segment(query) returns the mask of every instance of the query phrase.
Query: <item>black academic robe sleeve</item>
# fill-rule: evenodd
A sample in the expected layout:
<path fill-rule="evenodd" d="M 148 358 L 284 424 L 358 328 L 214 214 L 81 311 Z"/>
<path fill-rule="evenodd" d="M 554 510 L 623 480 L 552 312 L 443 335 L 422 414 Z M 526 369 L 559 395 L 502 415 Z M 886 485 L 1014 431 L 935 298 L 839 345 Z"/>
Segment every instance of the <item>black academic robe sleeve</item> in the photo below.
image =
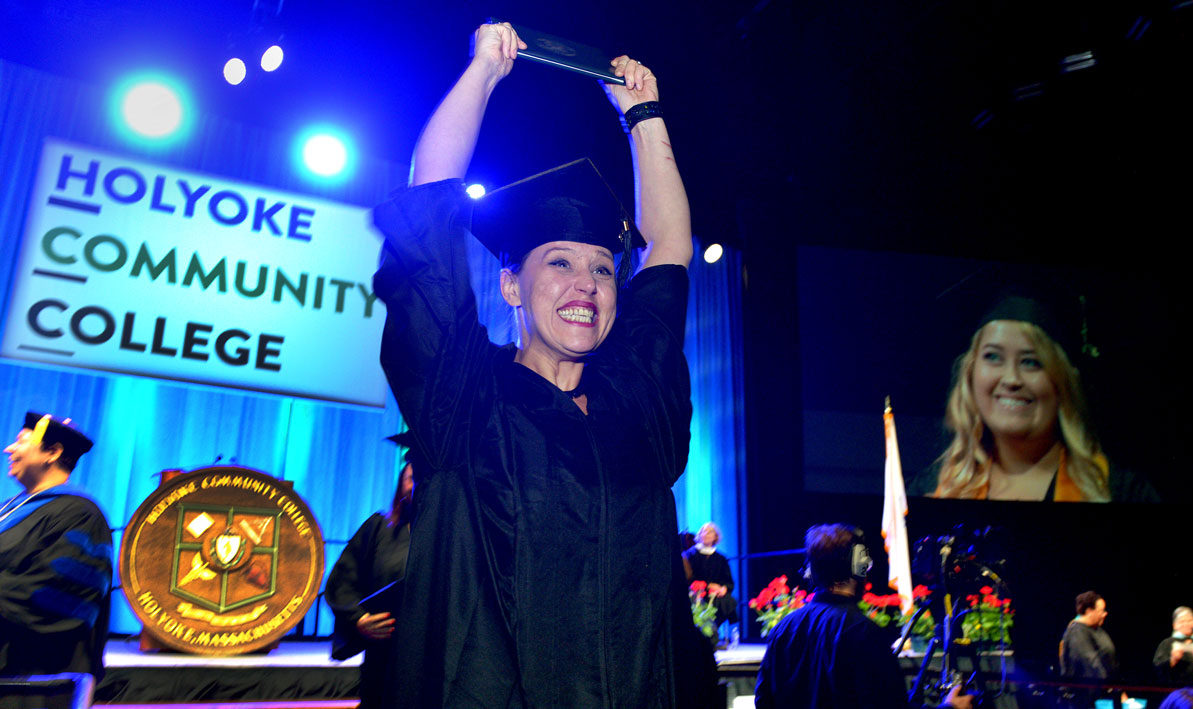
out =
<path fill-rule="evenodd" d="M 1175 684 L 1187 685 L 1193 683 L 1193 646 L 1186 646 L 1186 650 L 1175 666 L 1171 665 L 1171 653 L 1173 645 L 1178 642 L 1177 638 L 1169 636 L 1160 642 L 1154 654 L 1152 662 L 1159 678 L 1163 681 Z"/>
<path fill-rule="evenodd" d="M 385 236 L 381 265 L 374 277 L 374 290 L 388 307 L 381 352 L 381 363 L 395 397 L 415 439 L 415 447 L 428 466 L 414 471 L 417 481 L 433 471 L 462 466 L 467 452 L 450 443 L 460 440 L 471 424 L 470 393 L 487 370 L 475 364 L 490 357 L 494 349 L 478 319 L 475 297 L 471 287 L 467 253 L 468 225 L 471 215 L 471 203 L 460 180 L 447 180 L 401 190 L 374 210 L 374 223 Z"/>
<path fill-rule="evenodd" d="M 99 508 L 87 498 L 64 494 L 48 502 L 16 526 L 0 536 L 0 675 L 77 671 L 102 675 L 102 651 L 107 635 L 112 568 L 112 541 L 108 524 Z"/>
<path fill-rule="evenodd" d="M 718 552 L 706 555 L 699 552 L 698 548 L 694 547 L 684 553 L 693 571 L 693 580 L 699 580 L 724 586 L 731 595 L 734 589 L 732 574 L 727 558 Z"/>
<path fill-rule="evenodd" d="M 666 264 L 643 269 L 631 279 L 629 287 L 620 292 L 617 317 L 610 335 L 597 351 L 601 369 L 627 404 L 634 409 L 626 412 L 627 420 L 640 422 L 648 432 L 647 438 L 661 462 L 660 469 L 666 474 L 661 484 L 671 487 L 685 469 L 688 457 L 692 411 L 690 377 L 683 349 L 689 286 L 688 269 L 679 265 Z M 637 391 L 626 391 L 626 381 L 633 382 Z"/>
<path fill-rule="evenodd" d="M 335 617 L 332 642 L 331 658 L 342 661 L 365 650 L 364 640 L 356 630 L 356 621 L 366 613 L 357 605 L 371 590 L 370 559 L 380 515 L 373 514 L 354 534 L 336 562 L 328 576 L 325 588 L 325 598 Z"/>

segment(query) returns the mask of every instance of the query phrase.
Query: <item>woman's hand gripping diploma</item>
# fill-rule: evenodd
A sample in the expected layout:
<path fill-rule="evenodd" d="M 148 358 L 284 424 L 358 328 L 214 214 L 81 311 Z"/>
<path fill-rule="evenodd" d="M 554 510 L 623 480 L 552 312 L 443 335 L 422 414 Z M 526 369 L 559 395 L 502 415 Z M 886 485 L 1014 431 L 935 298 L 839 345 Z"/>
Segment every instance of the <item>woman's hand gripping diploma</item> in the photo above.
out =
<path fill-rule="evenodd" d="M 356 624 L 358 632 L 364 637 L 371 640 L 383 640 L 391 636 L 394 630 L 395 621 L 388 612 L 373 614 L 366 614 L 357 619 Z"/>
<path fill-rule="evenodd" d="M 474 63 L 480 62 L 490 70 L 490 75 L 497 81 L 510 74 L 519 49 L 526 49 L 527 45 L 519 38 L 511 25 L 506 22 L 481 25 L 474 33 L 472 40 L 471 55 Z"/>
<path fill-rule="evenodd" d="M 625 79 L 625 86 L 605 82 L 604 88 L 614 106 L 623 114 L 630 108 L 640 103 L 659 100 L 657 80 L 654 74 L 645 66 L 630 57 L 623 55 L 611 60 L 614 74 Z"/>
<path fill-rule="evenodd" d="M 481 25 L 473 34 L 471 50 L 472 59 L 465 71 L 431 116 L 416 145 L 412 161 L 411 186 L 452 178 L 463 178 L 470 163 L 489 98 L 496 85 L 511 72 L 518 50 L 527 47 L 508 23 Z"/>

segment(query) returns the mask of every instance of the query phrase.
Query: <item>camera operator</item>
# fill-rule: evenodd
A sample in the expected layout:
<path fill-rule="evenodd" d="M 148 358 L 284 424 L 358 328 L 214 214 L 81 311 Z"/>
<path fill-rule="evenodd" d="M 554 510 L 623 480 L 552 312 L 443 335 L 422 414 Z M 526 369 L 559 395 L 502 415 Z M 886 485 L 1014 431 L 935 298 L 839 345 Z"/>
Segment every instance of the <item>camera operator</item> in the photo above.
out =
<path fill-rule="evenodd" d="M 857 605 L 858 588 L 871 567 L 871 560 L 859 530 L 840 524 L 813 526 L 806 534 L 807 567 L 816 590 L 813 598 L 803 607 L 788 615 L 770 634 L 767 649 L 757 677 L 755 700 L 757 709 L 776 707 L 865 707 L 875 709 L 908 707 L 906 684 L 895 657 L 890 653 L 890 643 L 879 627 L 861 612 Z M 960 693 L 960 687 L 953 687 L 942 706 L 970 709 L 974 698 Z"/>

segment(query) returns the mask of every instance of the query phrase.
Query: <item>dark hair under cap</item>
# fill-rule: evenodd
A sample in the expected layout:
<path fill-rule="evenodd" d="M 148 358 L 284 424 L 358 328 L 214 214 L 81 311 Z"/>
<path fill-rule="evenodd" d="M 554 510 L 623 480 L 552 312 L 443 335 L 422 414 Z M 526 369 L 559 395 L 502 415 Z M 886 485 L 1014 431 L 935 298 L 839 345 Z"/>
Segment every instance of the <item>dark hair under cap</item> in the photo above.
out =
<path fill-rule="evenodd" d="M 91 450 L 93 443 L 87 436 L 71 426 L 48 415 L 30 411 L 26 413 L 23 424 L 24 429 L 36 431 L 42 419 L 47 419 L 41 442 L 42 449 L 58 444 L 62 446 L 63 450 L 60 465 L 70 471 L 79 457 Z"/>
<path fill-rule="evenodd" d="M 517 264 L 534 248 L 553 241 L 571 241 L 605 247 L 614 255 L 621 254 L 623 259 L 618 275 L 619 286 L 628 272 L 632 250 L 646 245 L 629 214 L 590 160 L 583 158 L 535 175 L 490 192 L 474 202 L 472 230 L 477 239 L 507 267 Z"/>

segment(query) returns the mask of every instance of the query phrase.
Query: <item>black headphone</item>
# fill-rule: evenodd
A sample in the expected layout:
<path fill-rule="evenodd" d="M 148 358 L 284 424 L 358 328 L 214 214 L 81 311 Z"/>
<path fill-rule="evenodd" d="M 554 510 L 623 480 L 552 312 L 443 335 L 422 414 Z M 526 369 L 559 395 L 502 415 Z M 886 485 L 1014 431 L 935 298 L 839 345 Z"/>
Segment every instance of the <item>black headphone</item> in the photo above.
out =
<path fill-rule="evenodd" d="M 867 577 L 873 565 L 873 561 L 865 544 L 863 531 L 859 528 L 853 528 L 853 540 L 850 551 L 850 572 L 853 577 L 862 580 Z"/>
<path fill-rule="evenodd" d="M 864 580 L 868 575 L 873 565 L 873 561 L 865 544 L 864 533 L 861 528 L 853 527 L 850 531 L 852 537 L 848 551 L 840 560 L 843 565 L 847 565 L 850 576 L 859 580 Z M 812 583 L 812 571 L 810 559 L 805 562 L 802 572 L 803 577 Z"/>

